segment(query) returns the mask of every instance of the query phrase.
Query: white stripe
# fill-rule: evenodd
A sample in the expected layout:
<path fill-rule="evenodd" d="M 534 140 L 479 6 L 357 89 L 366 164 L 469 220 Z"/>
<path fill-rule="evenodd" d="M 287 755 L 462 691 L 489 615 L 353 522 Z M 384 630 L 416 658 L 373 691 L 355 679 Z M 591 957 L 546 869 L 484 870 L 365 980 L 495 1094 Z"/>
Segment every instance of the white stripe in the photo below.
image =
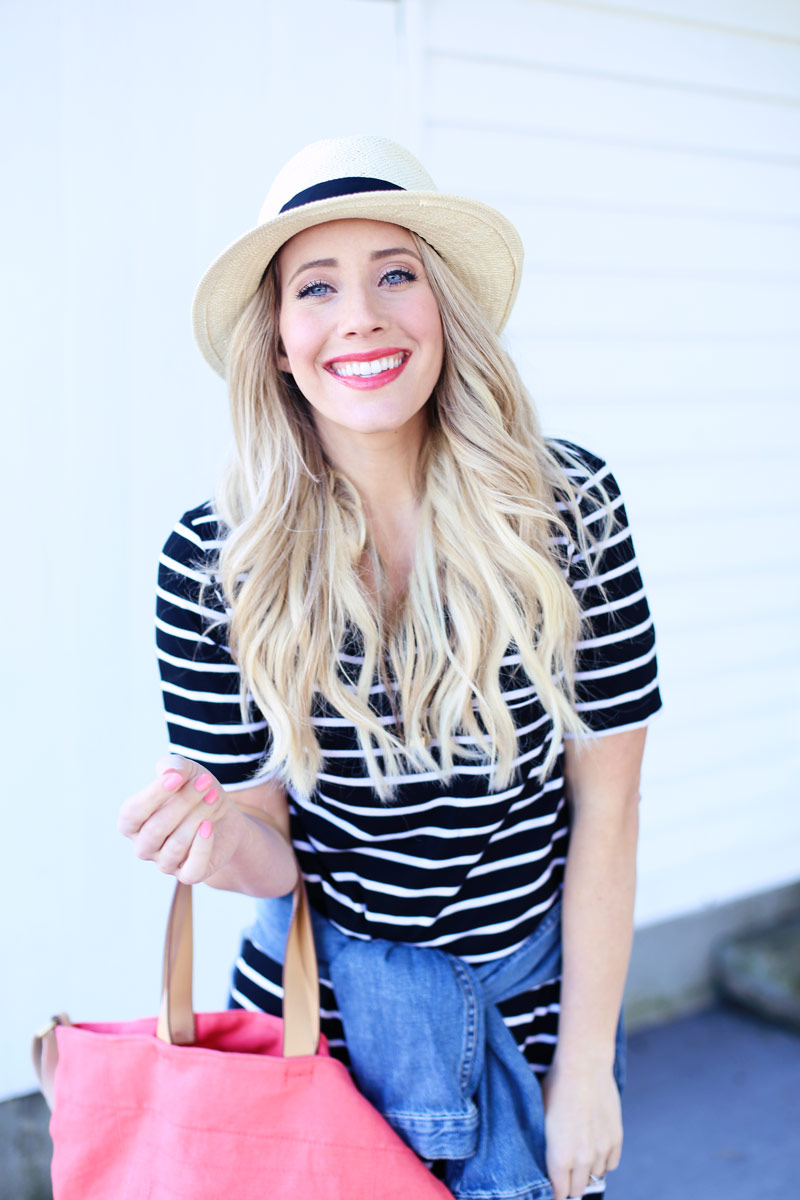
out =
<path fill-rule="evenodd" d="M 655 645 L 647 654 L 614 666 L 585 671 L 576 672 L 574 677 L 576 681 L 583 680 L 604 678 L 624 674 L 648 663 L 654 659 L 656 654 Z"/>
<path fill-rule="evenodd" d="M 426 771 L 386 777 L 386 781 L 391 787 L 422 782 L 436 782 L 445 783 L 453 776 L 467 776 L 490 775 L 496 771 L 496 764 L 484 763 L 474 764 L 459 763 L 448 773 L 441 771 Z M 339 776 L 324 771 L 317 776 L 318 780 L 350 788 L 373 788 L 372 780 L 368 777 L 359 777 Z M 542 743 L 512 760 L 511 767 L 514 769 L 541 756 L 547 737 Z"/>
<path fill-rule="evenodd" d="M 197 662 L 191 659 L 172 656 L 157 648 L 157 657 L 163 661 L 181 668 L 204 672 L 218 673 L 239 674 L 238 668 L 232 663 L 211 663 Z"/>
<path fill-rule="evenodd" d="M 392 817 L 396 815 L 403 817 L 411 814 L 424 812 L 441 806 L 463 808 L 492 806 L 519 794 L 524 784 L 520 784 L 501 792 L 493 792 L 477 797 L 466 797 L 450 794 L 413 805 L 403 804 L 394 804 L 378 807 L 358 806 L 336 799 L 321 791 L 317 792 L 318 798 L 327 804 L 344 809 L 353 816 L 362 815 L 372 817 Z M 297 800 L 298 807 L 304 807 L 304 801 Z"/>
<path fill-rule="evenodd" d="M 558 780 L 552 779 L 548 779 L 546 783 L 542 785 L 541 792 L 542 796 L 547 792 L 552 792 L 564 781 L 559 774 Z M 522 809 L 528 802 L 528 797 L 523 797 L 522 801 L 517 799 L 517 803 L 511 805 L 510 812 L 515 812 L 519 809 Z M 530 781 L 535 772 L 531 772 L 528 776 L 528 781 Z"/>
<path fill-rule="evenodd" d="M 646 718 L 626 724 L 598 730 L 590 730 L 587 739 L 590 743 L 594 740 L 615 735 L 615 734 L 648 727 L 652 721 L 661 715 L 659 711 Z M 570 733 L 564 733 L 564 739 L 575 740 L 584 735 L 574 735 Z"/>
<path fill-rule="evenodd" d="M 634 557 L 620 566 L 599 575 L 590 575 L 589 577 L 575 580 L 572 584 L 573 590 L 579 590 L 588 588 L 605 583 L 609 580 L 614 579 L 638 569 L 638 563 L 636 557 Z"/>
<path fill-rule="evenodd" d="M 219 517 L 217 513 L 212 511 L 204 515 L 194 518 L 192 522 L 193 526 L 210 523 L 219 523 Z"/>
<path fill-rule="evenodd" d="M 628 703 L 639 699 L 657 689 L 659 680 L 655 679 L 645 687 L 604 700 L 576 704 L 576 711 L 581 712 L 593 712 L 617 705 Z"/>
<path fill-rule="evenodd" d="M 161 681 L 161 691 L 198 702 L 235 705 L 238 710 L 240 702 L 238 693 L 228 695 L 192 690 L 180 687 L 167 681 Z M 252 702 L 252 698 L 248 693 L 248 700 Z"/>
<path fill-rule="evenodd" d="M 466 837 L 487 835 L 499 829 L 505 816 L 501 814 L 499 818 L 493 822 L 475 827 L 461 826 L 454 829 L 432 825 L 413 828 L 413 837 L 426 836 L 447 839 L 461 839 Z M 360 840 L 367 836 L 363 830 L 340 815 L 327 812 L 323 807 L 309 800 L 302 804 L 303 810 L 321 819 L 326 825 L 342 831 Z M 398 840 L 408 840 L 412 834 L 407 827 L 397 832 L 371 835 L 369 840 L 376 846 L 382 846 L 387 843 Z"/>
<path fill-rule="evenodd" d="M 203 585 L 209 585 L 213 580 L 213 576 L 209 573 L 196 571 L 163 553 L 159 557 L 159 561 L 170 570 Z"/>
<path fill-rule="evenodd" d="M 277 997 L 282 999 L 283 995 L 283 988 L 259 973 L 249 964 L 245 961 L 243 957 L 239 956 L 236 960 L 235 967 L 245 976 L 263 990 L 268 992 Z"/>
<path fill-rule="evenodd" d="M 500 860 L 482 864 L 470 870 L 466 878 L 472 878 L 497 871 L 501 869 L 505 870 L 515 866 L 538 861 L 549 854 L 552 848 L 552 841 L 539 849 Z"/>
<path fill-rule="evenodd" d="M 642 588 L 637 591 L 625 596 L 621 599 L 590 607 L 583 610 L 582 615 L 584 619 L 605 613 L 609 613 L 618 611 L 623 608 L 632 605 L 645 598 L 645 590 Z"/>
<path fill-rule="evenodd" d="M 354 723 L 347 718 L 337 717 L 313 717 L 310 724 L 315 727 L 345 728 L 354 729 L 355 727 Z M 395 723 L 395 718 L 392 716 L 377 716 L 377 719 L 380 724 L 387 726 Z"/>
<path fill-rule="evenodd" d="M 471 929 L 466 933 L 446 935 L 421 944 L 434 947 L 446 945 L 469 938 L 486 936 L 492 934 L 505 932 L 546 911 L 551 907 L 555 898 L 551 896 L 546 900 L 513 919 Z M 465 962 L 474 962 L 483 960 L 483 956 L 462 956 Z M 489 955 L 486 960 L 496 957 L 505 957 L 510 951 L 504 950 L 499 953 Z M 525 944 L 523 940 L 519 945 Z"/>
<path fill-rule="evenodd" d="M 546 883 L 552 874 L 555 863 L 550 863 L 545 871 L 540 874 L 537 879 L 518 888 L 498 893 L 492 892 L 485 896 L 472 898 L 443 907 L 438 914 L 431 916 L 414 916 L 371 912 L 363 905 L 357 905 L 351 898 L 341 894 L 324 879 L 319 880 L 326 894 L 360 914 L 368 924 L 410 927 L 422 929 L 433 928 L 448 916 L 458 912 L 494 906 L 496 902 L 513 899 L 530 894 Z M 444 945 L 470 937 L 512 928 L 553 904 L 553 897 L 549 897 L 545 902 L 505 922 L 472 929 L 465 933 L 447 934 L 431 940 L 413 942 L 408 939 L 402 939 L 414 945 L 435 946 Z"/>
<path fill-rule="evenodd" d="M 631 531 L 629 526 L 624 526 L 618 532 L 606 537 L 590 547 L 589 553 L 591 558 L 598 560 L 603 557 L 607 550 L 631 538 Z M 572 565 L 586 561 L 586 556 L 575 546 L 576 552 L 571 560 Z"/>
<path fill-rule="evenodd" d="M 589 649 L 619 642 L 625 640 L 629 640 L 650 629 L 653 623 L 651 615 L 648 619 L 636 626 L 596 638 L 589 638 L 577 642 L 577 649 Z"/>
<path fill-rule="evenodd" d="M 258 1012 L 263 1011 L 255 1003 L 238 991 L 235 987 L 231 987 L 231 997 L 243 1008 L 252 1012 Z"/>
<path fill-rule="evenodd" d="M 597 521 L 605 518 L 607 511 L 605 505 L 603 505 L 587 516 L 581 518 L 584 527 Z M 615 512 L 619 508 L 623 506 L 623 499 L 621 495 L 611 502 L 610 507 L 611 512 Z"/>
<path fill-rule="evenodd" d="M 352 846 L 346 851 L 350 854 L 390 861 L 424 870 L 437 870 L 445 867 L 465 865 L 470 866 L 480 860 L 481 854 L 463 855 L 445 859 L 430 859 L 414 856 L 391 850 L 366 846 Z M 316 839 L 309 839 L 308 843 L 296 842 L 298 847 L 307 849 L 312 852 L 316 850 L 331 853 L 342 853 L 338 847 L 330 846 Z"/>
<path fill-rule="evenodd" d="M 156 588 L 157 596 L 174 606 L 197 614 L 218 623 L 223 616 L 227 618 L 230 614 L 230 610 L 219 611 L 195 603 L 163 588 L 159 584 Z"/>
<path fill-rule="evenodd" d="M 170 742 L 169 747 L 170 751 L 181 755 L 193 761 L 220 763 L 255 762 L 264 757 L 263 751 L 253 754 L 231 755 L 215 754 L 204 750 L 202 754 L 195 748 L 186 747 L 176 743 Z M 250 784 L 241 786 L 254 786 Z"/>
<path fill-rule="evenodd" d="M 170 625 L 157 616 L 155 618 L 155 626 L 163 632 L 172 636 L 197 643 L 203 643 L 207 645 L 214 646 L 214 641 L 208 637 L 195 632 Z"/>
<path fill-rule="evenodd" d="M 550 1013 L 560 1013 L 560 1003 L 556 1002 L 548 1005 L 540 1006 L 535 1007 L 531 1012 L 525 1012 L 519 1015 L 503 1017 L 505 1024 L 510 1028 L 530 1022 L 538 1017 L 542 1017 Z"/>
<path fill-rule="evenodd" d="M 588 515 L 578 514 L 584 527 L 606 516 L 608 510 L 605 505 L 600 502 L 599 498 L 578 494 L 578 508 L 583 501 L 597 505 Z M 574 519 L 576 514 L 572 504 L 562 501 L 556 501 L 555 508 L 557 512 L 566 513 Z M 612 513 L 624 504 L 623 498 L 620 494 L 616 499 L 610 502 L 609 508 Z M 583 493 L 585 488 L 581 487 L 578 493 Z"/>
<path fill-rule="evenodd" d="M 228 724 L 203 722 L 176 714 L 171 712 L 167 712 L 168 723 L 204 732 L 217 736 L 251 733 L 265 729 L 267 725 L 266 721 L 243 724 Z"/>
<path fill-rule="evenodd" d="M 543 872 L 535 879 L 515 888 L 500 892 L 494 891 L 485 896 L 469 898 L 444 907 L 440 911 L 437 917 L 427 922 L 428 926 L 452 914 L 484 907 L 488 905 L 520 898 L 531 894 L 540 888 L 552 875 L 554 863 L 551 861 Z M 514 919 L 510 924 L 505 924 L 506 929 L 518 923 L 523 917 Z M 469 936 L 477 935 L 480 930 L 470 930 Z M 547 904 L 552 904 L 552 898 L 548 898 Z M 551 849 L 547 846 L 545 853 Z M 464 937 L 463 933 L 458 937 Z"/>
<path fill-rule="evenodd" d="M 533 818 L 519 823 L 507 829 L 501 829 L 490 839 L 493 844 L 503 839 L 523 833 L 535 828 L 541 828 L 555 823 L 563 807 L 563 800 L 554 812 L 541 817 Z"/>
<path fill-rule="evenodd" d="M 418 898 L 432 896 L 449 897 L 457 895 L 462 885 L 458 884 L 450 887 L 409 888 L 370 879 L 352 872 L 342 872 L 332 871 L 329 876 L 338 883 L 354 882 L 367 890 L 399 897 Z"/>
<path fill-rule="evenodd" d="M 203 543 L 199 535 L 191 529 L 179 522 L 173 528 L 173 532 L 183 537 L 198 547 L 202 547 Z"/>

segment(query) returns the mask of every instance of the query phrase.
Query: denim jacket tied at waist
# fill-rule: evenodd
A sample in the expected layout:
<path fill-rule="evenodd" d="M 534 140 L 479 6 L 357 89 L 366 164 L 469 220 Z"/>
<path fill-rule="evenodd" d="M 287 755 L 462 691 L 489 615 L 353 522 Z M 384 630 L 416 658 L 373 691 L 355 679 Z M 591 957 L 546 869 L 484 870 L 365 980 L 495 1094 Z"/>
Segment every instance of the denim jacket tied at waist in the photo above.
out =
<path fill-rule="evenodd" d="M 553 1200 L 545 1163 L 544 1113 L 539 1083 L 499 1012 L 498 1003 L 559 976 L 561 969 L 561 900 L 544 914 L 535 932 L 510 956 L 474 966 L 440 950 L 379 939 L 363 940 L 346 935 L 312 909 L 320 973 L 331 980 L 344 1027 L 353 1073 L 359 1088 L 405 1141 L 423 1158 L 446 1160 L 445 1184 L 459 1200 Z M 280 963 L 291 910 L 291 897 L 259 902 L 259 918 L 249 934 L 254 943 Z M 624 1069 L 624 1037 L 620 1018 L 614 1072 L 621 1089 Z"/>

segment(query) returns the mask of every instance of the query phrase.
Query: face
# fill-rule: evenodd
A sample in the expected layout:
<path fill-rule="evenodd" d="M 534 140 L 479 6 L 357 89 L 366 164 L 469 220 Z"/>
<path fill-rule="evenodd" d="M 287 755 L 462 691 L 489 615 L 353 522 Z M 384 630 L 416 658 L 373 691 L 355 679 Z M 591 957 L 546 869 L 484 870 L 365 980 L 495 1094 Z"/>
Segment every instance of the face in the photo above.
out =
<path fill-rule="evenodd" d="M 279 252 L 281 369 L 291 373 L 310 406 L 321 438 L 328 451 L 360 441 L 363 435 L 409 434 L 425 427 L 424 409 L 439 376 L 443 357 L 443 336 L 439 309 L 408 229 L 372 220 L 340 220 L 307 229 L 288 241 Z"/>

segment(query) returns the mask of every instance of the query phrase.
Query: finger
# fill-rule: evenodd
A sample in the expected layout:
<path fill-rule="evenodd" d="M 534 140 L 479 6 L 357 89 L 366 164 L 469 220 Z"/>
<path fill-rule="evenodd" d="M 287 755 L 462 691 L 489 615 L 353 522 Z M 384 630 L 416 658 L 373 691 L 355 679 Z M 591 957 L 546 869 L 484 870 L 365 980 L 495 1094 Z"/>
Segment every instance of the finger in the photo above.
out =
<path fill-rule="evenodd" d="M 554 1200 L 567 1200 L 571 1194 L 569 1190 L 569 1186 L 570 1174 L 568 1170 L 560 1168 L 548 1163 L 548 1172 L 554 1195 Z"/>
<path fill-rule="evenodd" d="M 210 841 L 212 823 L 206 812 L 200 812 L 200 805 L 195 805 L 180 824 L 171 832 L 160 849 L 152 856 L 152 860 L 163 873 L 178 876 L 189 858 L 195 840 L 205 844 Z M 207 860 L 208 854 L 203 856 L 202 853 L 198 856 Z"/>
<path fill-rule="evenodd" d="M 597 1163 L 592 1169 L 588 1176 L 587 1190 L 594 1194 L 602 1194 L 606 1171 L 605 1165 Z"/>
<path fill-rule="evenodd" d="M 184 782 L 203 769 L 190 761 L 174 755 L 162 757 L 156 765 L 156 779 L 125 801 L 120 810 L 117 822 L 118 830 L 129 838 L 139 833 L 143 826 L 164 803 L 173 794 L 182 786 Z"/>
<path fill-rule="evenodd" d="M 568 1194 L 569 1200 L 579 1200 L 584 1194 L 589 1186 L 589 1168 L 582 1166 L 573 1166 L 570 1176 L 570 1182 Z"/>
<path fill-rule="evenodd" d="M 166 801 L 152 813 L 132 840 L 138 857 L 157 862 L 160 868 L 173 872 L 186 858 L 197 830 L 203 821 L 212 817 L 218 807 L 219 791 L 210 775 L 198 776 L 193 781 L 179 782 L 178 790 L 170 790 L 175 786 L 169 771 L 165 777 Z"/>
<path fill-rule="evenodd" d="M 207 817 L 199 826 L 189 848 L 188 854 L 176 873 L 178 879 L 182 882 L 188 884 L 194 884 L 207 879 L 209 875 L 213 873 L 211 862 L 215 840 L 214 825 Z"/>
<path fill-rule="evenodd" d="M 164 803 L 170 793 L 164 790 L 162 778 L 160 777 L 127 799 L 121 806 L 117 821 L 118 830 L 127 837 L 134 837 L 139 833 L 145 824 Z"/>
<path fill-rule="evenodd" d="M 617 1169 L 621 1160 L 622 1146 L 621 1139 L 611 1150 L 607 1159 L 606 1170 L 609 1171 Z"/>

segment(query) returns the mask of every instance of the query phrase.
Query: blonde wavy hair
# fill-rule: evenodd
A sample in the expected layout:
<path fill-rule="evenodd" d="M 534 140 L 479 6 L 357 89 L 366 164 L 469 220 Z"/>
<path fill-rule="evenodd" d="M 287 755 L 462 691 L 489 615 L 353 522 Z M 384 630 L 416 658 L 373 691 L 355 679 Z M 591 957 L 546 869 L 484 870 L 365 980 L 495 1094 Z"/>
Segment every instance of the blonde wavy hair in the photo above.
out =
<path fill-rule="evenodd" d="M 390 614 L 365 587 L 360 566 L 368 554 L 379 582 L 385 577 L 356 488 L 327 461 L 307 405 L 292 379 L 279 369 L 279 279 L 274 259 L 233 333 L 229 349 L 229 386 L 236 450 L 217 490 L 217 511 L 226 529 L 217 567 L 230 616 L 229 645 L 242 674 L 242 713 L 248 712 L 248 690 L 269 724 L 272 742 L 258 774 L 279 778 L 306 798 L 313 791 L 323 757 L 311 717 L 320 697 L 355 726 L 371 782 L 382 800 L 392 797 L 395 777 L 411 770 L 434 770 L 445 778 L 463 761 L 486 763 L 492 789 L 507 787 L 515 775 L 516 729 L 500 687 L 501 660 L 513 649 L 555 726 L 540 772 L 549 773 L 564 732 L 586 732 L 574 706 L 573 674 L 582 611 L 564 576 L 563 546 L 573 539 L 555 504 L 557 496 L 577 513 L 578 494 L 542 436 L 532 404 L 514 366 L 473 298 L 432 248 L 415 235 L 415 243 L 441 311 L 444 337 L 443 370 L 428 404 L 429 435 L 419 468 L 420 513 L 416 557 L 403 603 Z M 385 681 L 397 720 L 393 729 L 369 705 L 376 677 Z M 364 661 L 355 665 L 339 658 L 346 638 L 355 629 Z M 593 550 L 578 518 L 583 553 Z"/>

